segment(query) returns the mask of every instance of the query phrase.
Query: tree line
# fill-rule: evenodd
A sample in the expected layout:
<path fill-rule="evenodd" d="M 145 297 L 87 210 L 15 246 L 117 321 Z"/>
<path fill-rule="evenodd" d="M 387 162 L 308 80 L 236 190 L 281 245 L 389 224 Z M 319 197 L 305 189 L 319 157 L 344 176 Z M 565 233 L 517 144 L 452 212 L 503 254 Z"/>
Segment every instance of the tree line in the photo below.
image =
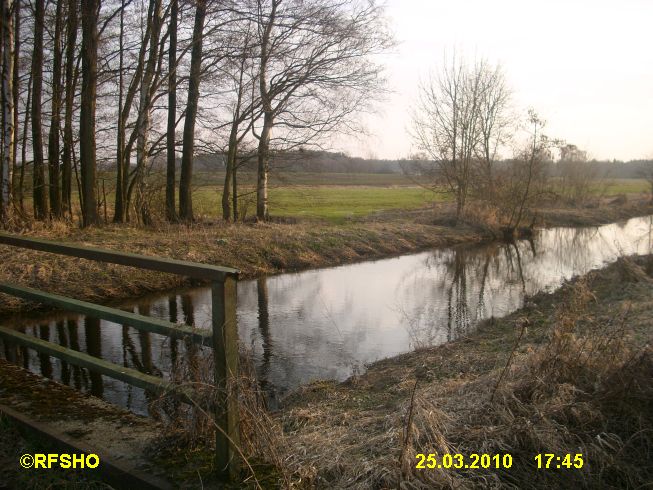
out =
<path fill-rule="evenodd" d="M 108 202 L 101 171 L 111 171 L 112 221 L 151 223 L 153 186 L 149 177 L 154 161 L 166 159 L 164 217 L 170 221 L 193 221 L 193 160 L 197 153 L 220 153 L 227 155 L 221 213 L 226 221 L 238 218 L 238 170 L 245 154 L 256 159 L 257 220 L 269 218 L 268 179 L 271 161 L 277 152 L 318 146 L 335 133 L 357 131 L 359 113 L 370 110 L 385 88 L 378 56 L 394 44 L 385 24 L 383 8 L 369 0 L 64 0 L 2 0 L 0 27 L 0 57 L 2 61 L 1 120 L 0 218 L 4 223 L 11 217 L 78 220 L 84 227 L 102 222 L 100 207 Z"/>
<path fill-rule="evenodd" d="M 418 183 L 436 192 L 446 192 L 455 198 L 455 221 L 470 217 L 498 225 L 509 237 L 529 219 L 531 229 L 536 217 L 532 211 L 545 199 L 581 204 L 594 194 L 600 193 L 598 178 L 618 174 L 626 175 L 635 170 L 639 177 L 645 176 L 639 168 L 641 162 L 632 162 L 626 165 L 604 164 L 589 160 L 586 152 L 560 139 L 550 137 L 544 132 L 545 122 L 532 108 L 524 115 L 519 115 L 512 102 L 512 93 L 501 67 L 482 59 L 471 63 L 455 56 L 419 86 L 419 96 L 413 108 L 411 132 L 414 144 L 420 152 L 412 161 L 402 162 L 403 170 Z M 554 161 L 556 152 L 560 159 Z"/>

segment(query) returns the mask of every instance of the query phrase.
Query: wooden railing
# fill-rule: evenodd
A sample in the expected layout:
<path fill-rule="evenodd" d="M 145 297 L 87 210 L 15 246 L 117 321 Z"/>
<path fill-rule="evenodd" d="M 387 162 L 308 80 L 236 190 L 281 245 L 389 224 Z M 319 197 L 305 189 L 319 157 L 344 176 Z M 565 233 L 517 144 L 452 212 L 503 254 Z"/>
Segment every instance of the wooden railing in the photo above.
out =
<path fill-rule="evenodd" d="M 240 463 L 238 446 L 240 442 L 238 398 L 231 380 L 236 378 L 238 373 L 238 339 L 236 317 L 236 286 L 238 273 L 236 269 L 80 246 L 39 239 L 0 233 L 0 244 L 109 263 L 181 275 L 192 278 L 210 281 L 212 304 L 212 331 L 199 330 L 187 325 L 181 325 L 153 318 L 0 281 L 0 292 L 24 299 L 41 303 L 173 338 L 187 338 L 193 342 L 213 347 L 215 388 L 217 392 L 217 401 L 214 412 L 216 431 L 215 465 L 220 477 L 226 480 L 234 480 L 238 475 Z M 39 352 L 116 379 L 156 394 L 170 394 L 187 403 L 193 403 L 193 390 L 186 386 L 180 385 L 128 368 L 37 338 L 0 326 L 0 336 L 7 342 L 34 349 Z"/>

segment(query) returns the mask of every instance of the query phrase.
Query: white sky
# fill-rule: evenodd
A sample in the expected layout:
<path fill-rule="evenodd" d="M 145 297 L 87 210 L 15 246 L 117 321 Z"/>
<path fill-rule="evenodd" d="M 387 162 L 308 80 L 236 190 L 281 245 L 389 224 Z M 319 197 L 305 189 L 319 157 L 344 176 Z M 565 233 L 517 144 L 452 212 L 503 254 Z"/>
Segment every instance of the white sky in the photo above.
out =
<path fill-rule="evenodd" d="M 552 137 L 561 138 L 582 148 L 593 158 L 626 160 L 653 157 L 653 0 L 387 0 L 387 15 L 399 45 L 386 61 L 389 87 L 393 92 L 381 114 L 367 118 L 372 136 L 362 141 L 346 144 L 343 149 L 353 155 L 383 158 L 405 158 L 415 149 L 406 130 L 410 123 L 409 107 L 415 101 L 418 83 L 432 71 L 437 71 L 452 52 L 472 62 L 475 57 L 501 64 L 513 92 L 516 107 L 524 110 L 532 106 L 547 122 L 546 133 Z"/>

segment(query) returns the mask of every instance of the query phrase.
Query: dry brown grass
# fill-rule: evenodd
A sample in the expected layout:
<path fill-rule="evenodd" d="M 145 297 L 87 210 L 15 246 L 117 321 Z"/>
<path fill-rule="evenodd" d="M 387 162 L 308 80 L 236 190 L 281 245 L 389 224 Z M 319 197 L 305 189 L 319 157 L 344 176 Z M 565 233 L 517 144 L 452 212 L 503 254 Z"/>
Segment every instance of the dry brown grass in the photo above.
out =
<path fill-rule="evenodd" d="M 312 476 L 311 485 L 322 488 L 641 488 L 653 480 L 653 357 L 650 347 L 653 291 L 646 264 L 623 259 L 605 271 L 594 273 L 550 297 L 540 296 L 538 307 L 484 328 L 477 336 L 427 351 L 404 356 L 395 362 L 385 361 L 361 377 L 341 386 L 309 386 L 290 401 L 282 421 L 295 458 L 290 462 L 295 471 Z M 509 469 L 453 469 L 415 470 L 416 453 L 512 454 L 514 465 Z M 537 469 L 533 458 L 537 453 L 582 454 L 586 465 L 581 469 Z M 529 330 L 500 381 L 525 314 L 531 320 Z M 411 392 L 416 379 L 421 380 L 413 401 Z M 485 368 L 466 367 L 471 361 Z M 490 339 L 499 340 L 500 349 Z M 406 439 L 407 426 L 412 437 Z"/>
<path fill-rule="evenodd" d="M 163 225 L 147 228 L 124 225 L 111 225 L 83 230 L 70 227 L 62 223 L 52 223 L 48 226 L 37 223 L 23 233 L 28 236 L 109 249 L 233 267 L 241 270 L 243 278 L 279 272 L 329 266 L 416 251 L 432 247 L 481 240 L 485 237 L 472 228 L 453 229 L 398 220 L 390 222 L 372 222 L 335 225 L 314 223 L 294 224 L 273 223 L 227 225 L 223 224 Z M 85 300 L 103 302 L 137 296 L 152 291 L 169 289 L 185 284 L 184 278 L 119 266 L 114 266 L 0 245 L 0 280 L 13 282 Z M 35 306 L 2 295 L 0 299 L 0 313 L 8 313 Z"/>
<path fill-rule="evenodd" d="M 29 236 L 89 246 L 233 267 L 241 270 L 243 278 L 288 271 L 330 266 L 418 251 L 434 247 L 486 240 L 497 235 L 497 217 L 488 209 L 476 208 L 470 211 L 469 223 L 453 227 L 452 205 L 442 204 L 430 210 L 390 212 L 365 219 L 337 225 L 321 222 L 228 224 L 203 222 L 186 225 L 161 223 L 148 227 L 110 224 L 100 228 L 80 229 L 64 221 L 47 223 L 28 221 L 17 224 L 12 230 Z M 104 303 L 186 285 L 184 278 L 126 267 L 109 265 L 0 245 L 0 280 L 13 282 L 85 300 Z M 653 212 L 651 204 L 632 201 L 621 207 L 603 206 L 591 209 L 549 209 L 536 211 L 550 225 L 605 223 L 614 220 Z M 35 305 L 2 295 L 0 299 L 0 314 L 35 308 Z"/>
<path fill-rule="evenodd" d="M 167 467 L 177 483 L 183 486 L 194 486 L 214 481 L 213 457 L 217 427 L 212 416 L 218 393 L 213 382 L 213 358 L 210 350 L 196 350 L 193 354 L 181 356 L 173 370 L 175 381 L 193 387 L 197 393 L 192 405 L 182 404 L 170 397 L 161 397 L 150 404 L 150 412 L 163 422 L 164 429 L 148 448 L 148 454 L 154 461 Z M 279 422 L 273 419 L 267 410 L 265 398 L 259 387 L 250 357 L 244 353 L 241 359 L 239 375 L 228 388 L 228 396 L 238 396 L 240 415 L 240 444 L 237 449 L 241 460 L 241 482 L 234 482 L 236 487 L 267 488 L 289 488 L 295 486 L 295 479 L 285 463 L 288 453 Z"/>

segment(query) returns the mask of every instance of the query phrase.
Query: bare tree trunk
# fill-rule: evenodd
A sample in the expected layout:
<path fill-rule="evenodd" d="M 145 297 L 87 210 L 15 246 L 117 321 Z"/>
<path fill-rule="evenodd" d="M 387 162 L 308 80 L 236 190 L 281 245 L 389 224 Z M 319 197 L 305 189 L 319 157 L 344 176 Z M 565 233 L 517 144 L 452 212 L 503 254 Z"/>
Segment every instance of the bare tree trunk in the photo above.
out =
<path fill-rule="evenodd" d="M 152 90 L 157 61 L 158 47 L 162 21 L 161 0 L 150 0 L 148 22 L 151 26 L 150 44 L 148 60 L 140 88 L 139 115 L 137 122 L 137 164 L 135 177 L 136 197 L 136 206 L 144 224 L 149 224 L 150 218 L 146 206 L 146 199 L 144 185 L 144 179 L 149 157 L 149 134 L 151 122 L 151 116 L 153 92 Z"/>
<path fill-rule="evenodd" d="M 35 0 L 34 29 L 34 44 L 32 60 L 32 74 L 33 80 L 32 99 L 32 137 L 34 166 L 33 171 L 33 195 L 34 217 L 40 220 L 46 219 L 48 215 L 48 207 L 45 177 L 42 132 L 42 120 L 41 109 L 42 105 L 43 59 L 44 10 L 44 0 Z"/>
<path fill-rule="evenodd" d="M 230 207 L 230 184 L 232 185 L 233 195 L 233 218 L 234 224 L 237 220 L 237 195 L 236 172 L 236 166 L 237 150 L 239 142 L 238 133 L 240 123 L 242 120 L 241 107 L 244 89 L 243 82 L 245 68 L 245 64 L 247 59 L 244 51 L 240 64 L 237 99 L 233 114 L 232 124 L 230 133 L 225 178 L 222 199 L 223 220 L 229 221 L 231 212 Z M 249 35 L 245 42 L 246 46 L 249 42 Z"/>
<path fill-rule="evenodd" d="M 528 162 L 528 173 L 522 196 L 520 198 L 519 206 L 516 219 L 513 224 L 511 217 L 510 227 L 514 230 L 518 228 L 521 223 L 526 204 L 530 196 L 531 188 L 536 160 L 538 151 L 538 130 L 542 123 L 536 114 L 532 113 L 530 116 L 530 121 L 533 126 L 533 131 L 532 140 Z"/>
<path fill-rule="evenodd" d="M 126 128 L 130 113 L 132 104 L 140 85 L 144 70 L 145 56 L 151 33 L 151 23 L 148 23 L 139 51 L 136 69 L 128 87 L 119 116 L 117 138 L 117 165 L 118 167 L 116 187 L 114 217 L 113 221 L 119 223 L 123 222 L 128 218 L 129 196 L 129 180 L 128 175 L 131 157 L 131 146 L 132 142 L 127 143 L 126 132 Z M 121 21 L 121 43 L 123 42 L 124 36 L 124 21 Z M 122 57 L 120 74 L 123 74 L 122 65 Z M 122 8 L 123 14 L 125 4 L 123 0 Z"/>
<path fill-rule="evenodd" d="M 259 142 L 258 149 L 257 184 L 257 221 L 264 221 L 269 218 L 268 205 L 268 184 L 269 162 L 269 147 L 271 131 L 273 124 L 273 118 L 272 113 L 266 111 L 264 115 L 264 123 Z"/>
<path fill-rule="evenodd" d="M 48 143 L 49 188 L 51 215 L 54 218 L 62 218 L 62 213 L 59 158 L 60 143 L 59 141 L 60 127 L 61 85 L 61 66 L 62 62 L 61 43 L 63 16 L 63 2 L 59 1 L 56 6 L 55 29 L 53 59 L 52 91 L 51 106 L 51 120 Z"/>
<path fill-rule="evenodd" d="M 191 186 L 193 160 L 195 124 L 198 106 L 201 64 L 204 21 L 206 14 L 206 0 L 197 0 L 195 19 L 192 41 L 193 45 L 191 55 L 191 60 L 187 106 L 184 127 L 179 197 L 179 218 L 186 221 L 193 221 Z"/>
<path fill-rule="evenodd" d="M 230 134 L 228 150 L 225 168 L 225 178 L 223 187 L 222 202 L 222 210 L 223 220 L 229 221 L 231 217 L 231 205 L 230 201 L 231 183 L 233 176 L 233 172 L 235 160 L 235 154 L 237 142 L 236 134 L 237 128 L 237 122 L 233 121 Z"/>
<path fill-rule="evenodd" d="M 116 185 L 113 221 L 119 223 L 124 221 L 125 215 L 125 194 L 123 191 L 124 183 L 127 179 L 126 172 L 126 166 L 123 164 L 124 158 L 125 120 L 123 119 L 124 89 L 124 19 L 125 1 L 122 0 L 121 4 L 120 19 L 119 50 L 119 88 L 118 111 L 117 145 L 116 164 Z"/>
<path fill-rule="evenodd" d="M 24 119 L 23 131 L 21 145 L 21 158 L 22 162 L 20 172 L 19 182 L 17 190 L 19 206 L 21 213 L 25 214 L 24 205 L 24 181 L 25 171 L 27 164 L 27 150 L 28 128 L 30 119 L 32 96 L 32 79 L 33 75 L 30 71 L 27 87 L 28 89 Z"/>
<path fill-rule="evenodd" d="M 19 118 L 19 107 L 18 103 L 20 83 L 19 70 L 20 48 L 20 1 L 14 0 L 13 6 L 14 10 L 14 47 L 13 70 L 13 83 L 12 83 L 14 107 L 13 117 L 14 137 L 13 160 L 11 165 L 12 181 L 12 197 L 14 201 L 14 208 L 16 205 L 16 200 L 15 181 L 17 162 L 17 150 L 16 134 L 18 130 Z"/>
<path fill-rule="evenodd" d="M 82 83 L 80 117 L 80 163 L 82 178 L 83 203 L 82 210 L 84 228 L 98 223 L 96 188 L 96 142 L 95 137 L 96 107 L 97 67 L 98 33 L 97 29 L 100 0 L 83 0 L 82 5 Z"/>
<path fill-rule="evenodd" d="M 264 116 L 264 122 L 259 141 L 258 150 L 257 183 L 257 214 L 256 218 L 259 222 L 267 220 L 269 216 L 268 207 L 268 183 L 269 161 L 269 147 L 272 128 L 274 121 L 274 114 L 272 108 L 272 102 L 267 84 L 267 66 L 270 48 L 270 38 L 277 13 L 276 9 L 280 1 L 273 0 L 271 6 L 271 10 L 263 31 L 261 39 L 260 58 L 259 89 Z"/>
<path fill-rule="evenodd" d="M 176 118 L 177 101 L 176 92 L 177 39 L 178 5 L 178 0 L 171 0 L 171 19 L 169 29 L 169 53 L 168 64 L 169 68 L 168 83 L 168 115 L 166 140 L 167 154 L 166 185 L 166 219 L 171 222 L 177 221 L 175 192 L 176 154 L 175 148 Z"/>
<path fill-rule="evenodd" d="M 237 163 L 238 147 L 236 146 L 233 153 L 234 153 L 232 172 L 232 203 L 233 221 L 235 224 L 238 220 L 238 205 L 237 182 Z"/>
<path fill-rule="evenodd" d="M 14 92 L 13 88 L 14 74 L 14 41 L 13 22 L 11 8 L 12 0 L 2 0 L 2 94 L 2 138 L 3 142 L 0 178 L 0 221 L 5 222 L 8 216 L 9 206 L 11 200 L 12 168 L 15 154 L 14 123 Z"/>
<path fill-rule="evenodd" d="M 74 99 L 76 84 L 76 78 L 74 73 L 75 67 L 75 49 L 77 37 L 78 19 L 77 0 L 68 0 L 66 44 L 65 87 L 65 107 L 62 164 L 62 213 L 69 213 L 72 217 L 72 202 L 71 198 L 72 182 L 73 154 L 74 137 L 73 136 L 73 121 Z"/>

